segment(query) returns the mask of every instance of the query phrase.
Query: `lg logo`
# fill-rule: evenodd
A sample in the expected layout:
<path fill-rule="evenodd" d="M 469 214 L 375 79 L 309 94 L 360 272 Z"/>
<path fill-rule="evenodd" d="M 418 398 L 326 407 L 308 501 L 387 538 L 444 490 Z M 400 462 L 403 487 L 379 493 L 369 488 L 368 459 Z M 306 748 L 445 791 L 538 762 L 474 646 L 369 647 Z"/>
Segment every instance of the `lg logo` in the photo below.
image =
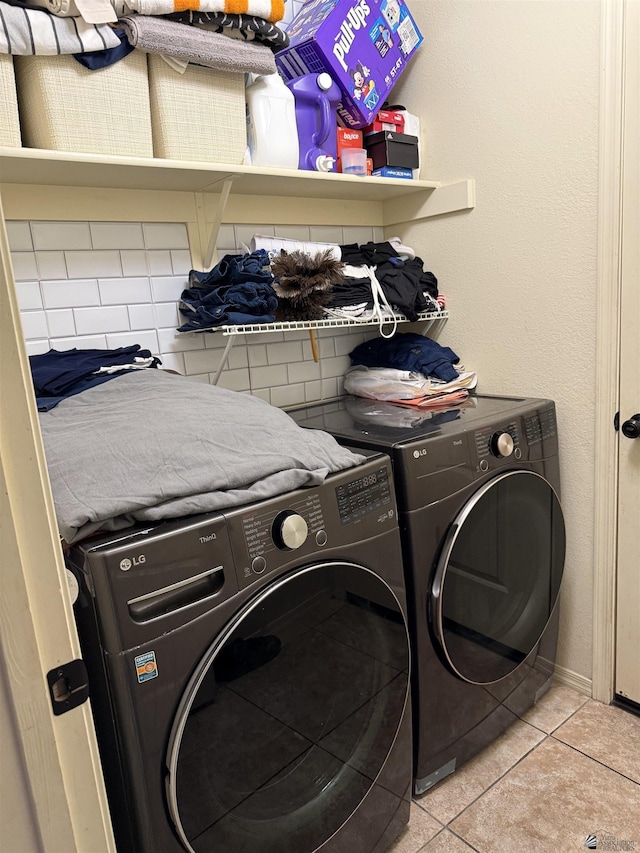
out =
<path fill-rule="evenodd" d="M 416 459 L 423 457 L 427 455 L 427 450 L 428 449 L 424 448 L 420 450 L 414 450 L 413 453 L 413 457 Z"/>
<path fill-rule="evenodd" d="M 120 562 L 119 566 L 122 571 L 128 571 L 134 566 L 140 565 L 146 563 L 146 558 L 144 554 L 142 554 L 137 557 L 131 558 L 133 559 L 125 558 Z"/>

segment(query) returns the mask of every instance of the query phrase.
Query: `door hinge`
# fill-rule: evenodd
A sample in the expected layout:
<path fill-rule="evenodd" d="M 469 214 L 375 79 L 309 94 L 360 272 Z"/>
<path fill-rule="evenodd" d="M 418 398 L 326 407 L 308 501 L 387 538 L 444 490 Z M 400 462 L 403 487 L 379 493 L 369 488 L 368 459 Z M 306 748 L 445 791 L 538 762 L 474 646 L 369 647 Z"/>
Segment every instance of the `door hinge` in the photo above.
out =
<path fill-rule="evenodd" d="M 89 687 L 87 670 L 83 660 L 77 659 L 54 668 L 46 674 L 54 716 L 60 715 L 84 703 L 89 695 Z"/>

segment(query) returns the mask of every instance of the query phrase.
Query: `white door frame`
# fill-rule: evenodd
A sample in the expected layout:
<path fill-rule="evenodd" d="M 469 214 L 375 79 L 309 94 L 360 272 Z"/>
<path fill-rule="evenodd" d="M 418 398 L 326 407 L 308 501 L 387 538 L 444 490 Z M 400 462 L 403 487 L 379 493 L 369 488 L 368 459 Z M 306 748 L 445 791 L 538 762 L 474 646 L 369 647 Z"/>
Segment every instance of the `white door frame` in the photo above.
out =
<path fill-rule="evenodd" d="M 594 520 L 593 633 L 592 696 L 598 700 L 609 704 L 614 695 L 615 651 L 615 603 L 617 551 L 618 436 L 613 427 L 613 416 L 619 409 L 621 266 L 624 88 L 625 60 L 625 12 L 628 0 L 604 0 L 602 10 L 600 112 L 600 167 L 599 190 L 597 304 L 595 460 L 594 473 L 595 511 Z"/>

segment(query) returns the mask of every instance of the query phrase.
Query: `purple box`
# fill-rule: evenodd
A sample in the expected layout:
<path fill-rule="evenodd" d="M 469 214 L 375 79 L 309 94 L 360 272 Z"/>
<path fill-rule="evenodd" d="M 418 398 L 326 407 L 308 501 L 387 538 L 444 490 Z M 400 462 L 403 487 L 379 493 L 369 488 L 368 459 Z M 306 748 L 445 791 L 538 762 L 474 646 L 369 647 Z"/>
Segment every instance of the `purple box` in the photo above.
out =
<path fill-rule="evenodd" d="M 281 74 L 287 81 L 306 74 L 328 72 L 340 87 L 343 97 L 338 112 L 339 121 L 345 127 L 360 128 L 370 123 L 423 39 L 403 0 L 308 0 L 287 30 L 290 40 L 290 46 L 276 54 L 276 61 Z"/>

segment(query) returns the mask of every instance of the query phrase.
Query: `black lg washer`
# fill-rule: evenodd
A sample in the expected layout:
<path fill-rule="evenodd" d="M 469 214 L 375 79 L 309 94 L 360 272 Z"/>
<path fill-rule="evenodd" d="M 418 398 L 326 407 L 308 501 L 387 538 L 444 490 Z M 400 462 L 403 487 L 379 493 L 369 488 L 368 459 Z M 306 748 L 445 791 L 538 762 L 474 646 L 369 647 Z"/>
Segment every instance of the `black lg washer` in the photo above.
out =
<path fill-rule="evenodd" d="M 554 667 L 558 624 L 558 600 L 565 555 L 565 530 L 560 501 L 558 443 L 554 402 L 547 400 L 477 395 L 457 407 L 432 412 L 353 397 L 288 412 L 301 426 L 326 430 L 347 446 L 384 450 L 392 456 L 399 508 L 413 648 L 414 748 L 414 794 L 423 793 L 490 743 L 549 688 Z"/>
<path fill-rule="evenodd" d="M 411 703 L 409 699 L 409 647 L 401 550 L 390 461 L 385 455 L 371 454 L 364 464 L 328 477 L 323 484 L 222 513 L 212 513 L 88 540 L 69 551 L 68 565 L 81 581 L 81 594 L 75 606 L 83 655 L 89 671 L 92 704 L 118 853 L 314 853 L 383 853 L 408 823 L 411 788 Z"/>

